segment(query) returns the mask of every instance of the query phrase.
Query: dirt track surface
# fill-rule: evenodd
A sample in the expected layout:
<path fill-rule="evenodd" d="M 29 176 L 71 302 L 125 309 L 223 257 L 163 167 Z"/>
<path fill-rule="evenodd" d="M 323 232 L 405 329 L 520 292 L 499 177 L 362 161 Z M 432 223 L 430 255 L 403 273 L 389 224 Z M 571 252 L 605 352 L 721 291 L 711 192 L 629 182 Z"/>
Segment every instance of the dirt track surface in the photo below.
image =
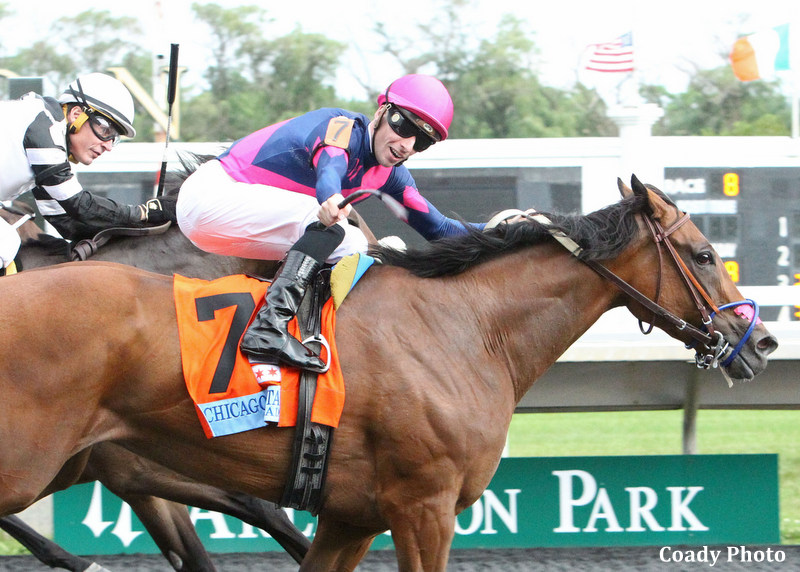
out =
<path fill-rule="evenodd" d="M 451 552 L 448 570 L 463 572 L 570 571 L 590 572 L 667 571 L 721 570 L 726 571 L 779 571 L 800 570 L 800 546 L 750 546 L 751 558 L 749 562 L 737 557 L 727 558 L 728 547 L 709 547 L 709 550 L 722 550 L 719 559 L 712 567 L 709 562 L 685 561 L 690 550 L 694 561 L 702 557 L 702 547 L 673 547 L 672 552 L 663 553 L 672 556 L 681 553 L 684 562 L 663 562 L 660 556 L 661 547 L 612 548 L 532 549 L 504 550 L 460 550 Z M 220 572 L 285 572 L 296 571 L 298 567 L 286 554 L 274 552 L 265 554 L 216 554 L 213 558 Z M 174 572 L 163 557 L 155 555 L 136 555 L 132 556 L 98 556 L 93 559 L 113 572 Z M 376 551 L 368 554 L 357 570 L 367 572 L 388 572 L 397 570 L 393 551 Z M 0 572 L 36 572 L 53 570 L 29 556 L 0 557 Z M 785 558 L 783 562 L 776 562 L 774 558 L 782 553 Z M 764 561 L 754 562 L 760 555 Z M 773 562 L 766 561 L 771 554 Z"/>

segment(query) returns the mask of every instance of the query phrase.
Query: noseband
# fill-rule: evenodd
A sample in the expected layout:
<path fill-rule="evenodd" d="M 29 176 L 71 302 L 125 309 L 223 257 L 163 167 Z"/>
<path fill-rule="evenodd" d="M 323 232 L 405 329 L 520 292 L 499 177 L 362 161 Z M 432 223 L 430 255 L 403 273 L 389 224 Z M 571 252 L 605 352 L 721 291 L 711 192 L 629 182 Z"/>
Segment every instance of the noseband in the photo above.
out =
<path fill-rule="evenodd" d="M 689 213 L 684 213 L 680 218 L 666 229 L 662 228 L 659 222 L 644 213 L 642 216 L 656 244 L 659 260 L 659 265 L 655 297 L 651 300 L 605 267 L 593 260 L 581 260 L 596 272 L 614 284 L 629 296 L 652 313 L 653 317 L 649 327 L 645 330 L 640 319 L 640 329 L 643 334 L 650 334 L 656 319 L 661 319 L 692 338 L 692 342 L 685 345 L 689 349 L 695 348 L 695 364 L 702 369 L 715 368 L 721 363 L 723 367 L 727 366 L 733 361 L 749 338 L 758 321 L 759 307 L 753 300 L 748 299 L 730 303 L 717 307 L 700 283 L 693 275 L 679 255 L 668 237 L 689 220 Z M 662 245 L 666 248 L 673 262 L 684 282 L 702 319 L 702 327 L 698 328 L 688 323 L 661 306 L 658 302 L 660 295 L 663 260 Z M 737 345 L 732 349 L 721 333 L 715 330 L 712 323 L 714 316 L 722 310 L 735 308 L 747 304 L 752 310 L 749 327 Z M 544 215 L 533 210 L 523 212 L 505 213 L 507 217 L 519 215 L 543 225 L 554 238 L 575 256 L 579 257 L 582 248 L 562 232 L 554 229 L 552 221 Z"/>

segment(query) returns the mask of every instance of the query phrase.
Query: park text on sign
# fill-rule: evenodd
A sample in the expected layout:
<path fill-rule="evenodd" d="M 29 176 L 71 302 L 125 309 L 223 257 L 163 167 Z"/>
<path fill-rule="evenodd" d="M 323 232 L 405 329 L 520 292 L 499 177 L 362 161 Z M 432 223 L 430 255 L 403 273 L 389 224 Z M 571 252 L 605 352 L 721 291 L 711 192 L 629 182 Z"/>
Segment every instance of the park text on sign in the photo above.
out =
<path fill-rule="evenodd" d="M 777 455 L 678 455 L 656 456 L 521 458 L 503 459 L 494 478 L 479 500 L 456 517 L 453 548 L 510 548 L 548 546 L 664 546 L 777 544 L 779 540 Z M 159 552 L 128 506 L 98 484 L 87 484 L 58 493 L 54 497 L 55 540 L 67 550 L 96 554 Z M 204 546 L 212 552 L 254 552 L 283 549 L 265 533 L 229 516 L 193 508 L 190 514 Z M 304 512 L 287 510 L 291 520 L 306 536 L 313 537 L 317 520 Z M 383 534 L 372 543 L 375 549 L 391 547 L 391 535 Z"/>

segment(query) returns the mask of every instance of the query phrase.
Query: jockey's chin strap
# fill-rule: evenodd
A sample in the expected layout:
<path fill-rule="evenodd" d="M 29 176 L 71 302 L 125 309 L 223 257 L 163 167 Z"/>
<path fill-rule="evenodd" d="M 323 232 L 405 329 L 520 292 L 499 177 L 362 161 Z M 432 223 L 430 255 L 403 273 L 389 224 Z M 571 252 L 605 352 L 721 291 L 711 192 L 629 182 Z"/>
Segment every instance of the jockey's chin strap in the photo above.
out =
<path fill-rule="evenodd" d="M 552 236 L 574 256 L 587 265 L 601 276 L 614 284 L 621 290 L 653 314 L 653 319 L 648 329 L 644 329 L 640 320 L 640 330 L 645 334 L 651 333 L 655 319 L 662 319 L 693 339 L 693 343 L 686 348 L 696 347 L 695 361 L 698 368 L 707 369 L 718 365 L 719 361 L 731 347 L 721 334 L 713 329 L 712 318 L 721 309 L 747 304 L 752 306 L 755 314 L 751 322 L 750 328 L 735 349 L 722 364 L 727 366 L 738 353 L 755 325 L 758 313 L 757 305 L 751 300 L 733 303 L 717 308 L 703 288 L 689 270 L 669 240 L 669 236 L 689 220 L 689 214 L 685 213 L 678 220 L 665 230 L 655 221 L 648 216 L 643 217 L 656 243 L 659 260 L 659 273 L 657 279 L 655 299 L 650 299 L 605 267 L 593 260 L 581 260 L 579 256 L 583 249 L 574 241 L 562 232 L 555 229 L 551 220 L 546 216 L 531 209 L 527 211 L 505 211 L 493 219 L 487 226 L 492 227 L 514 216 L 519 216 L 536 222 L 545 227 Z M 698 328 L 686 322 L 658 304 L 661 289 L 662 245 L 663 242 L 674 261 L 702 317 L 704 327 Z M 709 306 L 713 312 L 708 311 Z"/>

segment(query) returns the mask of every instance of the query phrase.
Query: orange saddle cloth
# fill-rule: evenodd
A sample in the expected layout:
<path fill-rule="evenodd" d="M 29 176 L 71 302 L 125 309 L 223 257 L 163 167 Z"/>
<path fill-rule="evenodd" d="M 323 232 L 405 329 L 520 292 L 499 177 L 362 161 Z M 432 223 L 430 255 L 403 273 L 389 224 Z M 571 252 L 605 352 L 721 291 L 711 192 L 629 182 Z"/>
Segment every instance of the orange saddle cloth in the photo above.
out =
<path fill-rule="evenodd" d="M 277 426 L 287 427 L 296 425 L 300 369 L 286 366 L 261 366 L 256 368 L 261 381 L 257 380 L 254 369 L 239 349 L 239 343 L 254 314 L 263 302 L 269 283 L 242 275 L 230 276 L 210 281 L 174 275 L 174 295 L 180 342 L 183 373 L 188 390 L 194 402 L 201 425 L 208 438 L 241 432 L 266 426 L 265 416 L 278 420 Z M 322 333 L 330 344 L 329 371 L 319 375 L 311 418 L 314 422 L 334 427 L 338 426 L 344 402 L 345 390 L 334 339 L 335 317 L 333 301 L 329 298 L 322 310 Z M 290 334 L 297 336 L 299 332 L 295 319 L 289 325 Z"/>

